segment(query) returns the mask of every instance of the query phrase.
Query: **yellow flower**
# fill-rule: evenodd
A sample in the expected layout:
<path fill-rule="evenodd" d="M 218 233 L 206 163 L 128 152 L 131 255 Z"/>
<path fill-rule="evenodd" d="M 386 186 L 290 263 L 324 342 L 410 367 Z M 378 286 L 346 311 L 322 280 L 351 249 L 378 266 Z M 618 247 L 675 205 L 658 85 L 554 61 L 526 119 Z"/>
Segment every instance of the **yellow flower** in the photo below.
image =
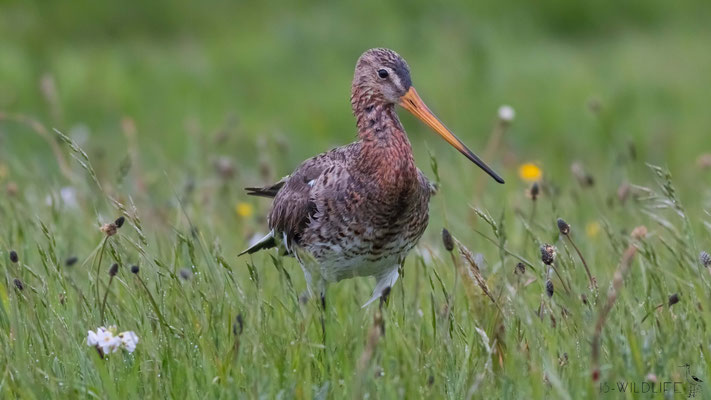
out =
<path fill-rule="evenodd" d="M 600 230 L 600 226 L 598 222 L 594 221 L 590 222 L 586 225 L 586 233 L 589 238 L 594 238 L 599 234 Z"/>
<path fill-rule="evenodd" d="M 254 209 L 252 205 L 248 203 L 244 202 L 240 202 L 235 205 L 235 210 L 238 216 L 243 218 L 247 218 L 253 215 L 254 211 Z"/>
<path fill-rule="evenodd" d="M 540 180 L 542 176 L 542 170 L 538 166 L 533 163 L 525 163 L 520 166 L 518 171 L 521 179 L 528 182 L 535 182 Z"/>

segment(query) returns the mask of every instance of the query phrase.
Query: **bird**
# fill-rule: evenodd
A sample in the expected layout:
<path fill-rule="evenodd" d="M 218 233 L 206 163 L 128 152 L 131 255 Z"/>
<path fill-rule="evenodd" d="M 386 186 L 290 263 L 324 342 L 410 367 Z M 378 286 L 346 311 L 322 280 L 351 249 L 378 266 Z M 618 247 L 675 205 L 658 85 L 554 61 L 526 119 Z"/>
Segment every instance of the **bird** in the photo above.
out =
<path fill-rule="evenodd" d="M 376 279 L 372 296 L 362 307 L 367 306 L 395 284 L 406 256 L 423 234 L 428 224 L 429 200 L 436 191 L 435 185 L 416 167 L 411 144 L 395 110 L 398 105 L 413 114 L 496 181 L 503 184 L 504 180 L 477 156 L 440 121 L 421 99 L 412 83 L 409 65 L 397 52 L 385 48 L 375 48 L 366 51 L 358 58 L 352 83 L 350 101 L 356 123 L 358 138 L 355 142 L 320 154 L 301 163 L 291 174 L 268 186 L 244 188 L 248 195 L 272 198 L 273 202 L 267 218 L 269 233 L 238 255 L 251 254 L 276 246 L 285 255 L 294 256 L 302 267 L 309 293 L 321 295 L 323 304 L 327 285 L 347 278 L 372 276 Z"/>

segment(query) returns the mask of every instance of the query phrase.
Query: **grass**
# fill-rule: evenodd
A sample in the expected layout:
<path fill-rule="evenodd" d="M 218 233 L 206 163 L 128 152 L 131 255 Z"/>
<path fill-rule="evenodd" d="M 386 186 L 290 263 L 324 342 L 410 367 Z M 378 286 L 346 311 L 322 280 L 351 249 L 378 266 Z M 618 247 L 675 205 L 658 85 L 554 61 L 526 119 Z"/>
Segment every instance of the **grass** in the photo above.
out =
<path fill-rule="evenodd" d="M 286 6 L 216 4 L 197 11 L 184 2 L 116 9 L 87 2 L 80 12 L 26 2 L 0 5 L 0 265 L 0 398 L 366 398 L 617 398 L 617 383 L 683 382 L 676 397 L 689 396 L 684 366 L 704 381 L 696 397 L 710 398 L 709 307 L 711 277 L 698 258 L 701 251 L 711 251 L 711 192 L 708 171 L 695 162 L 708 148 L 709 113 L 705 109 L 711 59 L 707 50 L 707 4 L 676 8 L 658 1 L 573 6 L 550 0 L 535 9 L 464 2 L 444 9 L 421 1 L 402 7 L 373 4 Z M 267 201 L 247 198 L 240 188 L 279 179 L 306 157 L 353 139 L 354 131 L 346 97 L 356 56 L 372 45 L 392 46 L 408 59 L 419 93 L 450 127 L 504 175 L 507 185 L 495 185 L 413 119 L 403 115 L 421 169 L 441 186 L 431 205 L 431 224 L 385 304 L 359 308 L 370 296 L 372 281 L 356 278 L 330 286 L 323 318 L 317 301 L 304 299 L 305 283 L 296 261 L 273 254 L 236 258 L 251 237 L 266 230 Z M 86 332 L 104 324 L 135 332 L 141 338 L 135 352 L 101 356 L 86 344 Z M 537 199 L 530 198 L 531 183 L 518 177 L 517 167 L 531 161 L 543 170 Z M 503 103 L 514 105 L 517 116 L 509 126 L 496 121 L 496 109 Z M 540 260 L 543 244 L 556 246 L 556 258 L 550 267 Z M 123 216 L 126 221 L 110 237 L 102 227 Z M 442 243 L 441 229 L 446 227 L 453 237 L 451 253 Z M 570 224 L 569 235 L 559 233 L 558 218 Z"/>

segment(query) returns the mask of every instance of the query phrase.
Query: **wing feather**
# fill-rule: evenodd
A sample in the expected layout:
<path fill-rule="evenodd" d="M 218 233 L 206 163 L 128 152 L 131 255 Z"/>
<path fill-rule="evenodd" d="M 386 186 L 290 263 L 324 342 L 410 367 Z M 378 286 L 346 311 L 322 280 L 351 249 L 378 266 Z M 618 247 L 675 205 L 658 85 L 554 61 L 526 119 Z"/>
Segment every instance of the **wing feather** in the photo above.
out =
<path fill-rule="evenodd" d="M 346 153 L 353 150 L 352 144 L 344 147 L 340 147 L 312 158 L 305 161 L 290 175 L 286 179 L 275 195 L 273 204 L 269 216 L 269 227 L 277 232 L 280 232 L 286 236 L 286 247 L 290 248 L 293 242 L 298 242 L 309 223 L 317 213 L 317 200 L 314 195 L 324 190 L 324 186 L 331 185 L 326 176 L 335 170 L 346 168 Z"/>

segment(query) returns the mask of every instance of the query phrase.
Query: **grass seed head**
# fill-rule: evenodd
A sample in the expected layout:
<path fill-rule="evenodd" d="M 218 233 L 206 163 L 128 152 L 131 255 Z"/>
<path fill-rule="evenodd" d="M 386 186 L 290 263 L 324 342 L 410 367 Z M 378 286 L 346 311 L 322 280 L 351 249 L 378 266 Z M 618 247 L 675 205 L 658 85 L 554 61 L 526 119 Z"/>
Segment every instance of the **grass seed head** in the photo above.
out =
<path fill-rule="evenodd" d="M 138 274 L 140 269 L 138 265 L 132 265 L 130 269 L 132 274 Z"/>
<path fill-rule="evenodd" d="M 453 251 L 454 246 L 454 242 L 452 236 L 449 231 L 445 228 L 443 228 L 442 231 L 442 239 L 445 249 L 450 252 Z"/>
<path fill-rule="evenodd" d="M 100 228 L 101 231 L 107 235 L 105 236 L 112 236 L 116 234 L 118 228 L 115 223 L 109 223 L 102 225 Z"/>
<path fill-rule="evenodd" d="M 570 234 L 570 226 L 567 222 L 560 218 L 557 221 L 557 225 L 559 230 L 561 234 L 566 235 Z"/>
<path fill-rule="evenodd" d="M 679 294 L 677 293 L 670 295 L 668 301 L 669 306 L 671 306 L 679 302 Z"/>
<path fill-rule="evenodd" d="M 534 201 L 537 200 L 537 199 L 540 194 L 540 186 L 538 182 L 534 182 L 531 186 L 528 192 L 528 196 Z"/>
<path fill-rule="evenodd" d="M 182 268 L 179 272 L 181 278 L 186 281 L 191 279 L 192 277 L 192 272 L 190 269 L 186 268 Z"/>
<path fill-rule="evenodd" d="M 630 187 L 629 183 L 625 182 L 618 187 L 617 194 L 618 199 L 621 204 L 624 204 L 629 196 L 630 192 Z"/>
<path fill-rule="evenodd" d="M 580 162 L 574 162 L 571 166 L 571 171 L 573 175 L 578 182 L 582 187 L 592 187 L 594 184 L 594 180 L 593 176 L 588 173 Z"/>
<path fill-rule="evenodd" d="M 540 248 L 542 262 L 547 265 L 551 265 L 554 263 L 556 255 L 556 249 L 554 245 L 548 244 L 543 244 Z"/>
<path fill-rule="evenodd" d="M 109 276 L 113 277 L 114 276 L 118 273 L 119 264 L 115 263 L 110 267 L 109 272 Z"/>
<path fill-rule="evenodd" d="M 241 313 L 239 313 L 236 318 L 234 323 L 233 324 L 232 328 L 233 330 L 233 334 L 236 336 L 240 335 L 243 331 L 243 327 L 244 323 L 243 321 L 243 317 Z"/>
<path fill-rule="evenodd" d="M 699 258 L 700 261 L 704 267 L 711 267 L 711 255 L 705 251 L 701 251 Z"/>
<path fill-rule="evenodd" d="M 17 252 L 13 250 L 11 250 L 9 254 L 9 255 L 11 262 L 16 263 L 20 260 L 19 259 Z"/>
<path fill-rule="evenodd" d="M 22 291 L 24 290 L 24 286 L 22 281 L 20 279 L 16 278 L 13 281 L 13 282 L 15 286 L 18 290 Z"/>
<path fill-rule="evenodd" d="M 553 283 L 549 278 L 546 282 L 546 292 L 549 298 L 550 298 L 553 296 L 554 292 L 554 287 Z"/>
<path fill-rule="evenodd" d="M 641 240 L 647 237 L 648 231 L 646 227 L 646 226 L 641 225 L 634 228 L 630 235 L 633 239 L 640 240 Z"/>

